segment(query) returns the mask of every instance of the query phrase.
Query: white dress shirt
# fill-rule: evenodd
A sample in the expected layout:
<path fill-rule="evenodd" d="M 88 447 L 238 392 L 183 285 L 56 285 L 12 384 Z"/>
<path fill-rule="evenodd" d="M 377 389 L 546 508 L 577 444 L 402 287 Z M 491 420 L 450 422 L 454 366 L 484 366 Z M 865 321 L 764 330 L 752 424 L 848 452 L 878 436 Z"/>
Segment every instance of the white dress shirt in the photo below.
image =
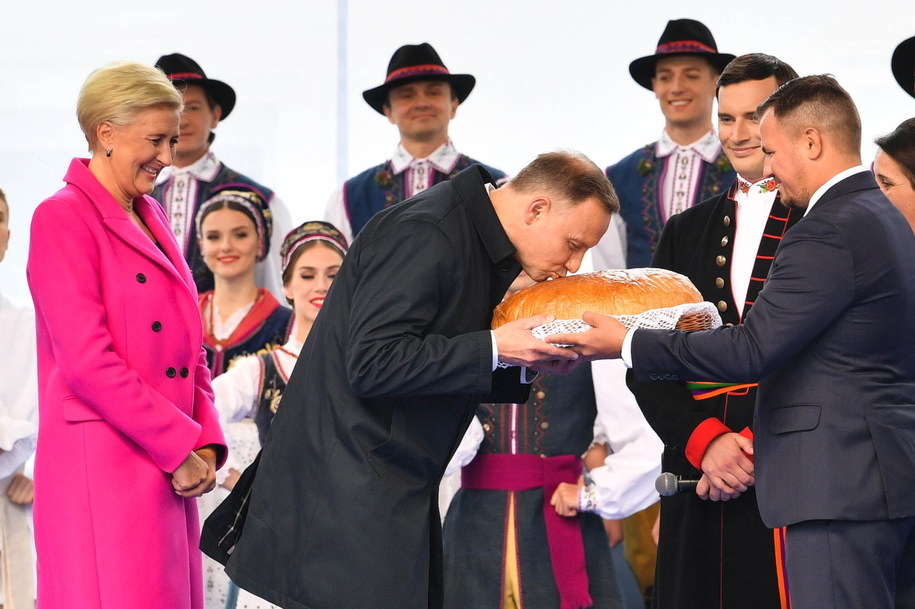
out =
<path fill-rule="evenodd" d="M 763 233 L 768 220 L 772 206 L 777 194 L 777 190 L 768 188 L 773 182 L 773 178 L 767 178 L 751 183 L 738 176 L 738 186 L 735 198 L 735 230 L 730 273 L 732 294 L 739 316 L 744 308 L 748 289 Z"/>

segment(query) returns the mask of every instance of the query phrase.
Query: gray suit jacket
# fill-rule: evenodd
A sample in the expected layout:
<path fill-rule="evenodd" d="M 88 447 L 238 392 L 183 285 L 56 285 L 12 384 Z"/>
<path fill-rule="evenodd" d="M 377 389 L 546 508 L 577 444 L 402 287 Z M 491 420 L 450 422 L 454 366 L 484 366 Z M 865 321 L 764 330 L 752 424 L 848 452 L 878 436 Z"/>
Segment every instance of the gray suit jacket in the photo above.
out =
<path fill-rule="evenodd" d="M 632 355 L 636 379 L 759 381 L 755 421 L 756 486 L 761 515 L 767 526 L 777 527 L 812 519 L 875 520 L 915 516 L 915 236 L 903 217 L 880 192 L 869 172 L 848 177 L 828 190 L 810 212 L 786 234 L 778 250 L 767 283 L 743 325 L 695 334 L 639 330 L 633 336 Z"/>

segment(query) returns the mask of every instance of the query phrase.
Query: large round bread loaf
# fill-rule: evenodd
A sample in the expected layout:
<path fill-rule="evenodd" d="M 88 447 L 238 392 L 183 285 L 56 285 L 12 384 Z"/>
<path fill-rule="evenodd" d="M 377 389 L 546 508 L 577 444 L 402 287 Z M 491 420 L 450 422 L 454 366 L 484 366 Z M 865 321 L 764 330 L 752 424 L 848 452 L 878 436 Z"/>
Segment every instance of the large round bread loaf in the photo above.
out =
<path fill-rule="evenodd" d="M 665 269 L 645 268 L 624 270 L 608 270 L 566 277 L 534 284 L 515 293 L 495 308 L 492 323 L 493 329 L 511 321 L 540 314 L 548 314 L 557 319 L 580 319 L 585 310 L 611 315 L 638 315 L 648 310 L 672 307 L 683 304 L 703 302 L 700 293 L 686 276 Z"/>

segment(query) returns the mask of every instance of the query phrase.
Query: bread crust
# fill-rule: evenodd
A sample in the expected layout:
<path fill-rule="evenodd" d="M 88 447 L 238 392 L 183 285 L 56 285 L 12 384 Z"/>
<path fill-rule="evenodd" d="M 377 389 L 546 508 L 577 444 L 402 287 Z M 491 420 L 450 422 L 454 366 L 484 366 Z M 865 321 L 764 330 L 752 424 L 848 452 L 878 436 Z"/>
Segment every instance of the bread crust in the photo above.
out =
<path fill-rule="evenodd" d="M 545 313 L 557 319 L 580 319 L 585 310 L 611 315 L 638 315 L 648 310 L 672 307 L 683 304 L 703 302 L 701 294 L 686 276 L 665 269 L 651 268 L 636 268 L 619 270 L 606 270 L 566 277 L 534 284 L 513 294 L 495 308 L 492 321 L 492 329 L 515 320 Z"/>

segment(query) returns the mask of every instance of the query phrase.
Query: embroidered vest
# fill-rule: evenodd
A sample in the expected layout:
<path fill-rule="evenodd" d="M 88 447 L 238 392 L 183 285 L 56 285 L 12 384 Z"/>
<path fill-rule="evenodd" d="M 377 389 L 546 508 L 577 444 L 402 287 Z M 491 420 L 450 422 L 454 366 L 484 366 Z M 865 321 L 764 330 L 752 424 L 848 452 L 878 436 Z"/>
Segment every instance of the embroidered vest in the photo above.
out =
<path fill-rule="evenodd" d="M 540 375 L 533 383 L 529 400 L 524 404 L 481 404 L 477 410 L 485 435 L 478 452 L 482 454 L 511 453 L 514 442 L 517 453 L 550 456 L 568 454 L 581 455 L 588 449 L 593 437 L 593 427 L 596 411 L 590 364 L 584 364 L 567 376 L 549 375 Z"/>
<path fill-rule="evenodd" d="M 655 144 L 649 144 L 607 169 L 606 174 L 611 181 L 619 197 L 621 206 L 620 214 L 626 225 L 627 245 L 626 259 L 628 268 L 646 267 L 650 265 L 653 254 L 664 225 L 660 198 L 662 194 L 663 177 L 665 173 L 666 158 L 657 158 Z M 737 176 L 722 151 L 713 163 L 702 162 L 698 183 L 698 189 L 693 200 L 695 204 L 722 193 Z"/>
<path fill-rule="evenodd" d="M 380 211 L 404 200 L 406 189 L 405 185 L 407 170 L 395 175 L 390 160 L 378 166 L 369 169 L 348 180 L 344 185 L 344 204 L 354 238 L 374 215 Z M 506 173 L 483 164 L 462 154 L 450 174 L 445 174 L 433 168 L 433 185 L 448 180 L 464 169 L 474 164 L 481 164 L 497 182 L 505 178 Z"/>
<path fill-rule="evenodd" d="M 270 426 L 280 403 L 281 398 L 287 383 L 280 370 L 277 360 L 277 354 L 275 350 L 259 355 L 261 367 L 261 384 L 259 388 L 257 410 L 254 418 L 258 431 L 258 435 L 261 446 L 264 445 Z"/>

